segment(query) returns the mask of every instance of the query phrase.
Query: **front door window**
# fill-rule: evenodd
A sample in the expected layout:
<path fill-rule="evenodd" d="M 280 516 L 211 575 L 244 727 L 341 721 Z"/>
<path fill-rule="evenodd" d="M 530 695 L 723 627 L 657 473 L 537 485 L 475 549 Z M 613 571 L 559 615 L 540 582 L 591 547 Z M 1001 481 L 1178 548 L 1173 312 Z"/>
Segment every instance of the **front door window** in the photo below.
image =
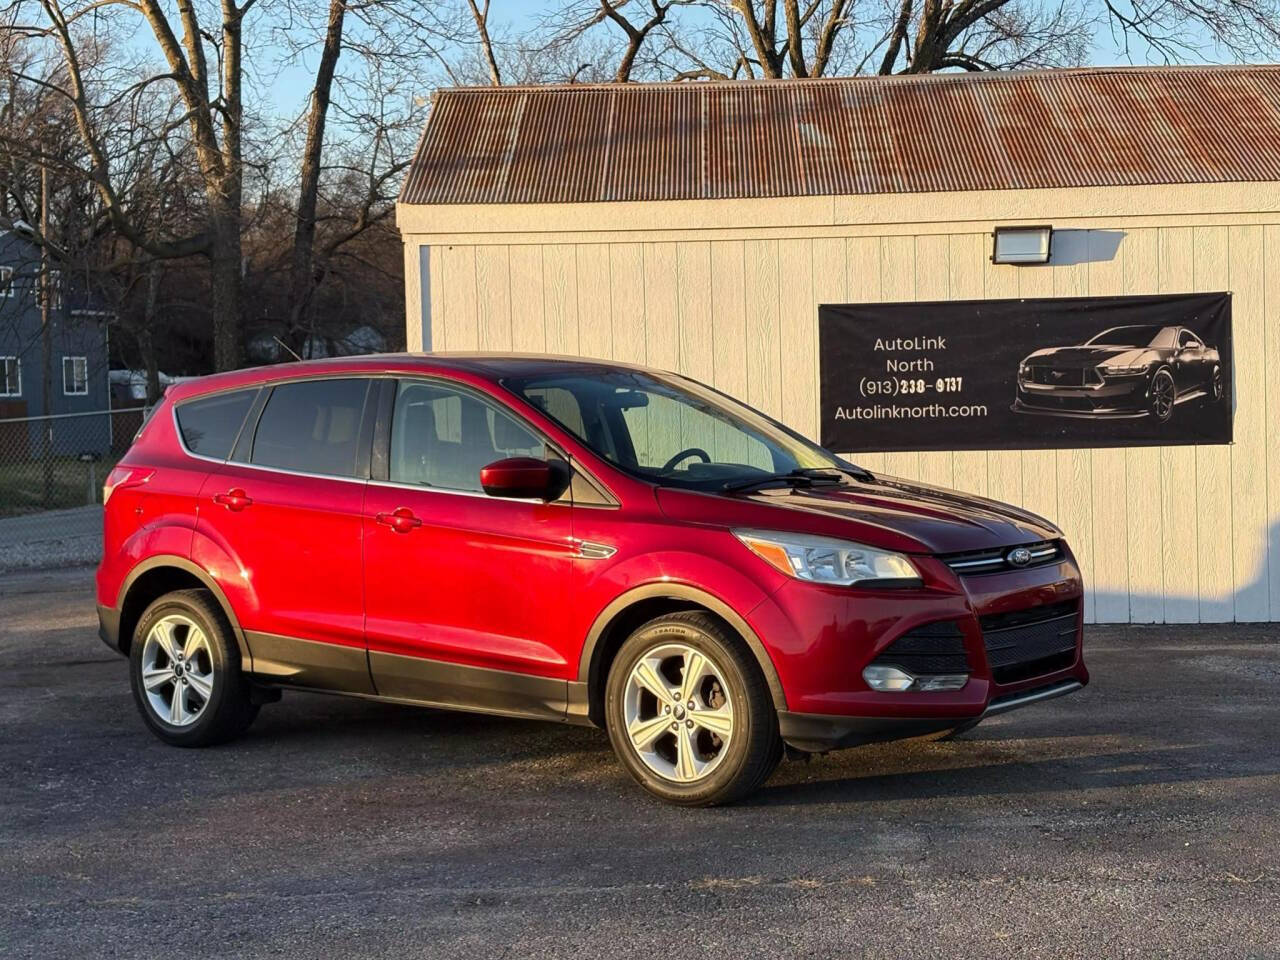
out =
<path fill-rule="evenodd" d="M 479 477 L 481 468 L 500 459 L 518 456 L 545 458 L 547 451 L 544 443 L 509 415 L 469 393 L 446 384 L 405 381 L 399 384 L 392 421 L 389 478 L 392 482 L 420 485 L 441 490 L 481 492 Z"/>

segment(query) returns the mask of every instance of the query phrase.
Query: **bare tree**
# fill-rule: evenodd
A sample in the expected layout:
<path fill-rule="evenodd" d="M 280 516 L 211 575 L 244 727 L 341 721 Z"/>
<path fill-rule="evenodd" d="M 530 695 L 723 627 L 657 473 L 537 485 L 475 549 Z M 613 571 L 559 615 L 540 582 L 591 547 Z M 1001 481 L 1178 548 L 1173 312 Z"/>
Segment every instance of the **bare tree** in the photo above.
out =
<path fill-rule="evenodd" d="M 61 53 L 66 81 L 44 87 L 69 105 L 89 161 L 85 174 L 96 190 L 112 230 L 153 257 L 165 259 L 201 255 L 210 260 L 211 314 L 215 365 L 219 370 L 236 367 L 239 357 L 240 234 L 244 176 L 243 139 L 243 19 L 256 0 L 220 0 L 216 34 L 203 27 L 194 0 L 179 0 L 176 19 L 156 0 L 38 0 L 45 24 L 26 23 L 18 28 L 25 36 L 49 38 Z M 158 85 L 170 85 L 183 105 L 183 113 L 155 135 L 165 137 L 184 127 L 201 177 L 204 196 L 204 216 L 194 229 L 165 238 L 149 234 L 129 212 L 113 161 L 112 130 L 102 122 L 112 113 L 94 95 L 95 88 L 107 99 L 137 97 Z M 85 53 L 94 43 L 93 32 L 81 29 L 81 20 L 102 11 L 134 15 L 148 29 L 168 69 L 142 77 L 125 90 L 96 88 Z M 208 60 L 210 46 L 217 56 L 211 77 Z M 40 85 L 38 77 L 22 77 Z"/>
<path fill-rule="evenodd" d="M 312 308 L 315 294 L 330 276 L 335 251 L 393 213 L 395 189 L 425 115 L 425 103 L 407 91 L 426 63 L 437 62 L 436 47 L 451 30 L 470 37 L 473 25 L 492 77 L 500 77 L 486 23 L 489 7 L 469 3 L 469 12 L 422 7 L 423 0 L 330 0 L 325 22 L 310 29 L 308 4 L 298 3 L 295 14 L 278 32 L 278 43 L 290 51 L 289 62 L 300 60 L 313 33 L 322 37 L 314 82 L 303 119 L 306 126 L 298 169 L 296 212 L 284 328 L 280 334 L 294 351 L 301 351 L 316 329 Z M 264 263 L 251 256 L 256 268 L 270 270 L 271 254 Z M 434 43 L 425 45 L 415 42 L 428 29 Z M 340 199 L 333 194 L 338 190 L 355 191 Z M 292 168 L 292 157 L 285 157 L 284 166 Z"/>
<path fill-rule="evenodd" d="M 1131 59 L 1181 61 L 1216 58 L 1226 53 L 1238 59 L 1274 56 L 1280 44 L 1280 6 L 1272 0 L 700 0 L 666 16 L 642 41 L 649 48 L 633 57 L 649 79 L 801 78 L 876 72 L 880 74 L 1070 66 L 1087 62 L 1109 30 L 1118 53 Z M 575 14 L 570 24 L 585 32 L 602 18 L 582 16 L 588 0 L 573 0 L 544 21 L 564 32 L 564 11 Z M 615 41 L 614 50 L 625 49 L 629 35 Z"/>
<path fill-rule="evenodd" d="M 300 166 L 298 197 L 290 279 L 290 328 L 298 328 L 309 304 L 315 284 L 313 273 L 315 252 L 316 212 L 322 168 L 322 152 L 335 72 L 341 51 L 347 6 L 346 0 L 330 0 L 322 50 L 308 109 L 306 134 Z"/>
<path fill-rule="evenodd" d="M 474 22 L 476 31 L 488 69 L 491 82 L 494 86 L 500 86 L 502 82 L 501 73 L 495 58 L 493 42 L 490 35 L 488 26 L 490 7 L 490 0 L 484 0 L 483 5 L 478 5 L 477 0 L 467 0 Z"/>

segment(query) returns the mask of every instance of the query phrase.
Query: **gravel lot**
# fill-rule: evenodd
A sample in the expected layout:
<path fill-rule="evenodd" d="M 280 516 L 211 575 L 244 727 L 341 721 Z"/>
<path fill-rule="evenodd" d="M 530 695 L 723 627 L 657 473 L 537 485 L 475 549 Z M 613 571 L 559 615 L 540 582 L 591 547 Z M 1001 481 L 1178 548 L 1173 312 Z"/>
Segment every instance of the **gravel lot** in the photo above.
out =
<path fill-rule="evenodd" d="M 213 750 L 183 751 L 163 746 L 144 730 L 130 699 L 124 663 L 99 644 L 94 631 L 91 572 L 6 574 L 0 583 L 0 954 L 6 957 L 521 957 L 1151 957 L 1280 957 L 1280 650 L 1276 627 L 1092 629 L 1086 646 L 1095 682 L 1086 692 L 993 720 L 956 742 L 885 745 L 783 766 L 754 802 L 728 809 L 686 812 L 650 801 L 625 778 L 601 732 L 296 694 L 265 710 L 246 740 Z"/>

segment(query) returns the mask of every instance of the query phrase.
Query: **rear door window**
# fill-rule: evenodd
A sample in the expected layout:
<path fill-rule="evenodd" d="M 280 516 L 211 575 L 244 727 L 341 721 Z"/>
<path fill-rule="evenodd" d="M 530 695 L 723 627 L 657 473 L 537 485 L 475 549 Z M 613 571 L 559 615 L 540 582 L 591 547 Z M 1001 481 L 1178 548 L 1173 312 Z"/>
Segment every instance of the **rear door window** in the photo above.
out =
<path fill-rule="evenodd" d="M 361 378 L 306 381 L 282 384 L 273 389 L 258 421 L 250 462 L 256 465 L 295 472 L 340 477 L 356 477 L 364 407 L 369 381 Z"/>
<path fill-rule="evenodd" d="M 227 459 L 257 393 L 257 387 L 199 398 L 180 404 L 176 409 L 176 416 L 183 442 L 190 453 L 217 459 Z"/>

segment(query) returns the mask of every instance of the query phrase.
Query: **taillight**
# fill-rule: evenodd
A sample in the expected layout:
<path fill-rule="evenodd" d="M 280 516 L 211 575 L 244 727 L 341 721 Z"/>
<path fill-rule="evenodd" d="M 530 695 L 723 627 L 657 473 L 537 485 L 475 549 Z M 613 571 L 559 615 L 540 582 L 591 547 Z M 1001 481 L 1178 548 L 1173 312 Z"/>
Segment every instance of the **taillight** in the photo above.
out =
<path fill-rule="evenodd" d="M 136 486 L 147 482 L 155 473 L 154 469 L 122 465 L 118 465 L 109 472 L 104 482 L 103 491 L 103 505 L 105 506 L 114 491 L 123 486 Z"/>

